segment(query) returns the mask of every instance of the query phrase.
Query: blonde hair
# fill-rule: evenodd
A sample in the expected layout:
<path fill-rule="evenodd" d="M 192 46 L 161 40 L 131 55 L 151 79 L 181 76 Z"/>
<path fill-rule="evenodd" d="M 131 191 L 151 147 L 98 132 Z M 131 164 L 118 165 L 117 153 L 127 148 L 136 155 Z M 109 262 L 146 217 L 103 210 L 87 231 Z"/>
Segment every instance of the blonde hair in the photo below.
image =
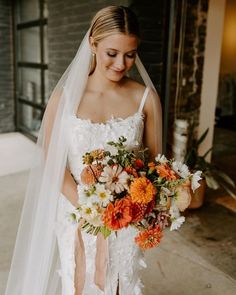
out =
<path fill-rule="evenodd" d="M 91 22 L 90 31 L 89 37 L 93 37 L 94 43 L 95 45 L 104 38 L 114 34 L 115 33 L 123 33 L 128 35 L 132 35 L 136 36 L 139 41 L 140 37 L 139 24 L 136 16 L 129 8 L 122 6 L 117 6 L 113 5 L 104 8 L 98 11 L 93 18 Z M 96 64 L 96 59 L 94 55 L 91 65 L 90 74 L 95 70 Z"/>

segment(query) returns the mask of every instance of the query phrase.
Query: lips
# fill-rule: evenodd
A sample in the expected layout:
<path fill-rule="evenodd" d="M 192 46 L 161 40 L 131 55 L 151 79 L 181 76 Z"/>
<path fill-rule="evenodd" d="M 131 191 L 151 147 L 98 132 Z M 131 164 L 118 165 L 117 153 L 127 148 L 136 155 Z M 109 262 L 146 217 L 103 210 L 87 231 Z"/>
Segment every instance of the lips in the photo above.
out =
<path fill-rule="evenodd" d="M 125 70 L 116 70 L 111 68 L 109 69 L 118 74 L 120 74 L 124 73 Z"/>

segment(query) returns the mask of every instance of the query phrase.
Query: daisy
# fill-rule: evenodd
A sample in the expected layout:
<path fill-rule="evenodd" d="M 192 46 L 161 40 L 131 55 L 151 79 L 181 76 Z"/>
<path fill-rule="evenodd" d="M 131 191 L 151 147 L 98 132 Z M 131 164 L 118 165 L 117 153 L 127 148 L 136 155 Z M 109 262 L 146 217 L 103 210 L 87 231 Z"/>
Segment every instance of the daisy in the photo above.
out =
<path fill-rule="evenodd" d="M 77 188 L 78 196 L 78 200 L 80 205 L 87 204 L 91 204 L 95 202 L 96 202 L 97 197 L 95 196 L 97 195 L 91 194 L 88 192 L 88 187 L 86 186 L 78 185 Z"/>
<path fill-rule="evenodd" d="M 80 210 L 81 215 L 85 220 L 89 221 L 95 218 L 98 214 L 97 210 L 96 209 L 93 205 L 89 204 L 85 205 L 81 205 L 81 212 Z"/>
<path fill-rule="evenodd" d="M 113 200 L 113 197 L 110 191 L 106 189 L 104 184 L 99 184 L 98 182 L 95 187 L 96 187 L 96 191 L 97 199 L 100 204 L 101 202 L 103 206 L 106 206 L 109 202 Z"/>
<path fill-rule="evenodd" d="M 187 165 L 184 164 L 178 161 L 175 161 L 172 163 L 172 167 L 175 172 L 180 176 L 185 179 L 186 178 L 190 176 L 190 173 L 188 168 Z"/>
<path fill-rule="evenodd" d="M 128 181 L 130 177 L 129 176 L 126 171 L 123 171 L 123 168 L 119 165 L 114 165 L 113 167 L 109 166 L 106 166 L 101 174 L 100 178 L 99 176 L 99 181 L 105 183 L 105 188 L 110 190 L 112 192 L 120 193 L 126 189 L 127 191 L 128 189 Z"/>

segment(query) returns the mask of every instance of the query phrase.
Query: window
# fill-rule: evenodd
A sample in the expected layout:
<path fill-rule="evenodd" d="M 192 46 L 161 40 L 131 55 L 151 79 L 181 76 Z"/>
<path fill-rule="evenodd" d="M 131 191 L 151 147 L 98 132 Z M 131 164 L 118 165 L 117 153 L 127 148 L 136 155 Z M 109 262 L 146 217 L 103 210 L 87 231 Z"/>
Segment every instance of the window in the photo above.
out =
<path fill-rule="evenodd" d="M 45 107 L 46 103 L 45 98 L 48 95 L 45 93 L 48 88 L 48 67 L 47 63 L 48 59 L 47 52 L 47 0 L 17 0 L 15 7 L 15 39 L 16 91 L 16 122 L 17 130 L 22 131 L 32 138 L 36 139 Z"/>

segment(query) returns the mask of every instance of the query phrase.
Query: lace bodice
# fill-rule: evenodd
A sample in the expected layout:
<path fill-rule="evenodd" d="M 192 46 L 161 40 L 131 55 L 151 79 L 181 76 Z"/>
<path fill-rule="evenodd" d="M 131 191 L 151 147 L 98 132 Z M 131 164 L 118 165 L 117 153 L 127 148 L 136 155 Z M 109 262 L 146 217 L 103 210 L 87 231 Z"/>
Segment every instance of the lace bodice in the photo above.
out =
<path fill-rule="evenodd" d="M 71 118 L 71 125 L 70 139 L 68 157 L 68 162 L 71 172 L 78 183 L 80 183 L 80 174 L 83 168 L 82 157 L 86 152 L 91 151 L 95 149 L 104 149 L 108 148 L 107 142 L 112 141 L 118 141 L 119 136 L 123 136 L 127 138 L 126 144 L 129 149 L 134 150 L 140 148 L 142 142 L 144 123 L 144 115 L 140 110 L 134 114 L 124 119 L 120 118 L 112 118 L 104 123 L 94 123 L 87 119 L 81 119 L 73 115 Z"/>

